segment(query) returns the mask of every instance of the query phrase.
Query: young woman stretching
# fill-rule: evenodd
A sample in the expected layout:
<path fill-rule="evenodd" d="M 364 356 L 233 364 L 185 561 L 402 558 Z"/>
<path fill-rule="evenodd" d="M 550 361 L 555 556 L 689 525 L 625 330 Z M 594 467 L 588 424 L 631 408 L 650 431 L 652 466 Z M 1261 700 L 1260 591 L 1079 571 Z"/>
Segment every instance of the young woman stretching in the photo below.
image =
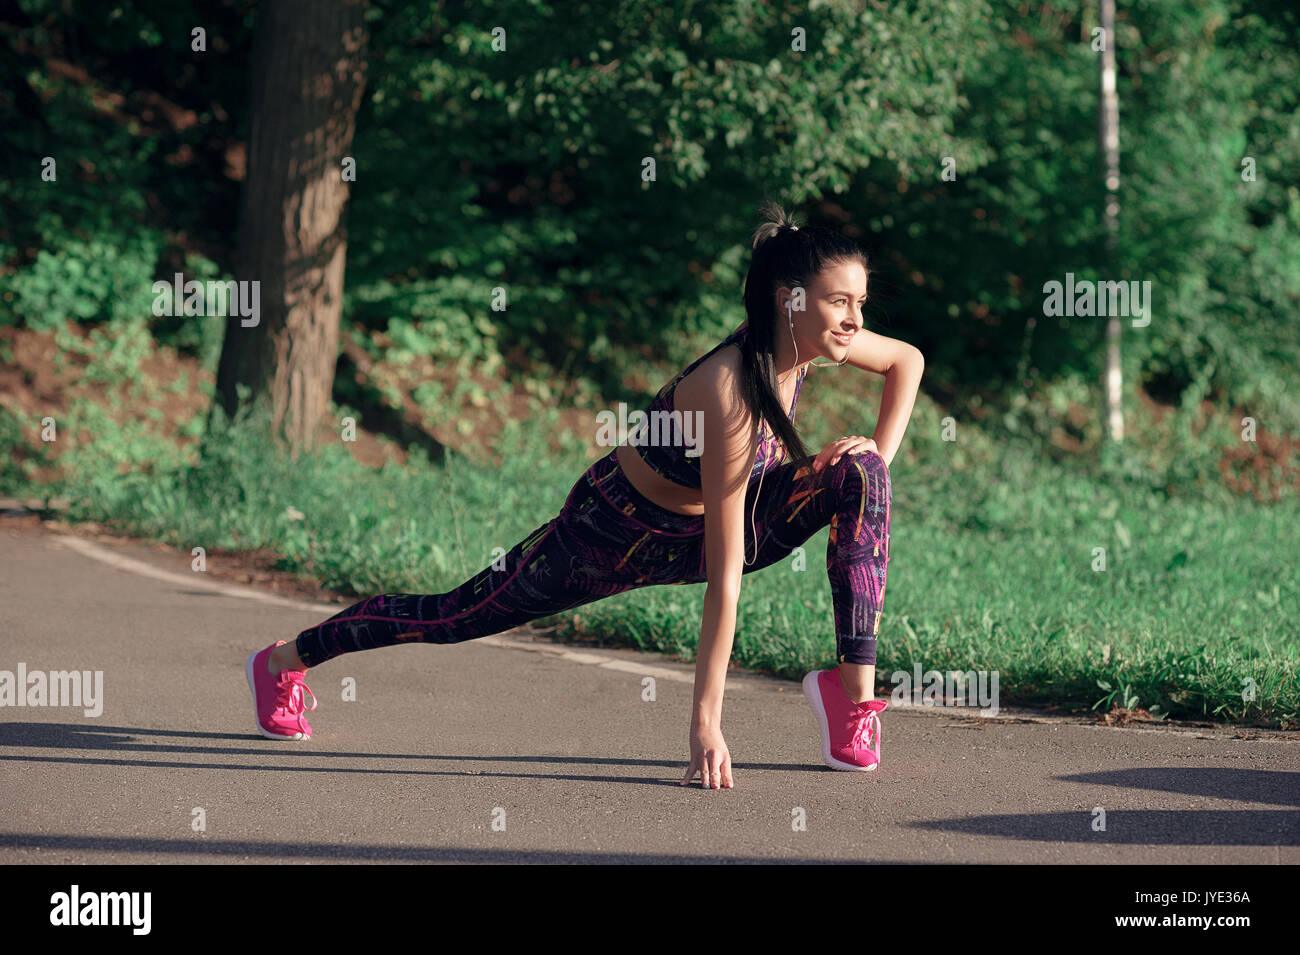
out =
<path fill-rule="evenodd" d="M 251 654 L 245 663 L 260 733 L 273 739 L 307 739 L 304 671 L 341 654 L 405 642 L 456 643 L 495 633 L 624 591 L 652 585 L 706 583 L 690 732 L 690 761 L 681 785 L 700 775 L 704 788 L 733 788 L 731 758 L 719 726 L 742 575 L 780 561 L 828 524 L 827 570 L 832 598 L 838 668 L 809 672 L 802 685 L 820 727 L 823 760 L 835 770 L 873 770 L 880 764 L 880 714 L 887 702 L 874 699 L 874 663 L 888 561 L 891 491 L 888 466 L 902 441 L 924 365 L 916 347 L 863 330 L 861 310 L 867 292 L 867 259 L 853 242 L 826 228 L 799 229 L 779 207 L 769 206 L 772 218 L 758 229 L 744 291 L 747 322 L 666 384 L 651 404 L 646 417 L 667 427 L 637 430 L 629 440 L 592 465 L 573 486 L 559 514 L 515 545 L 506 556 L 448 593 L 432 595 L 387 594 L 366 599 L 296 636 Z M 844 436 L 809 457 L 791 422 L 804 376 L 817 355 L 886 377 L 874 438 Z M 850 407 L 858 405 L 854 381 L 834 382 Z"/>

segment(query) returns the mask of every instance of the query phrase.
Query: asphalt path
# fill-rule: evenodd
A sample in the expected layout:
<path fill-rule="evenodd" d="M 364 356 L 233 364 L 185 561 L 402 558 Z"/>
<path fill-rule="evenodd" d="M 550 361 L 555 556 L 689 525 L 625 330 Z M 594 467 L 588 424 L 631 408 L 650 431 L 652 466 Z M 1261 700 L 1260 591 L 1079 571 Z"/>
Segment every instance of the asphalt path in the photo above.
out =
<path fill-rule="evenodd" d="M 685 770 L 693 668 L 658 655 L 576 649 L 518 631 L 454 646 L 408 645 L 346 655 L 307 672 L 307 684 L 319 698 L 309 742 L 270 741 L 257 734 L 243 668 L 248 652 L 296 635 L 338 607 L 230 583 L 191 570 L 189 553 L 8 517 L 0 518 L 0 671 L 101 671 L 100 714 L 75 706 L 0 706 L 0 863 L 555 862 L 1300 863 L 1300 734 L 1206 725 L 1117 727 L 1005 708 L 992 720 L 956 708 L 892 707 L 883 713 L 882 766 L 873 773 L 834 772 L 821 763 L 816 724 L 797 683 L 736 671 L 729 676 L 722 727 L 733 757 L 736 788 L 717 791 L 677 785 Z M 654 700 L 644 700 L 646 677 L 653 680 Z"/>

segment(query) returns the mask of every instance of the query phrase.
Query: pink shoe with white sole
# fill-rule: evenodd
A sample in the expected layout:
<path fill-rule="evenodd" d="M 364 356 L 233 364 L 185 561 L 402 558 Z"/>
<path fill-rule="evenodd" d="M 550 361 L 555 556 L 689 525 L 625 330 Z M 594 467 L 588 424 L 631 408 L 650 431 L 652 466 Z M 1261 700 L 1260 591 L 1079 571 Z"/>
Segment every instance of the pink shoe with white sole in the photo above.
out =
<path fill-rule="evenodd" d="M 259 732 L 267 738 L 281 740 L 309 739 L 312 731 L 303 714 L 305 709 L 314 710 L 317 704 L 316 697 L 304 682 L 305 671 L 282 670 L 276 677 L 268 671 L 267 660 L 272 651 L 287 641 L 280 640 L 271 646 L 250 655 L 245 662 L 246 677 L 255 703 L 255 715 Z M 313 703 L 309 708 L 305 706 L 304 691 L 312 696 Z"/>
<path fill-rule="evenodd" d="M 872 771 L 880 764 L 881 729 L 878 714 L 889 705 L 885 700 L 869 700 L 859 704 L 846 695 L 836 670 L 819 670 L 808 673 L 802 682 L 803 690 L 820 728 L 824 761 L 831 769 L 850 771 Z"/>

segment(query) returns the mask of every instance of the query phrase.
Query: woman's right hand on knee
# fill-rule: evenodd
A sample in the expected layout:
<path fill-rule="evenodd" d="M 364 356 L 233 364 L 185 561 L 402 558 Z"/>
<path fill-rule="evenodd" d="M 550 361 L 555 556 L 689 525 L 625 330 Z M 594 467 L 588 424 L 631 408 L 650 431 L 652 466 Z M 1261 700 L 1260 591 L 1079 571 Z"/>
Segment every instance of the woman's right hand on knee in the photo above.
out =
<path fill-rule="evenodd" d="M 701 775 L 702 789 L 734 788 L 730 755 L 721 731 L 715 726 L 693 726 L 690 733 L 691 762 L 679 785 L 687 785 L 693 781 L 697 773 Z"/>

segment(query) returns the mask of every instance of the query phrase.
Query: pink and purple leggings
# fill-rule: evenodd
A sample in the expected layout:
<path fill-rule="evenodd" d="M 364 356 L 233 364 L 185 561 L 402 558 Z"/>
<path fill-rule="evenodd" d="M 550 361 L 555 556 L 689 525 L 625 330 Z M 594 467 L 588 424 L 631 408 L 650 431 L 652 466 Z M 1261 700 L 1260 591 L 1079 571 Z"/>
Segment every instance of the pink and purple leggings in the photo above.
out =
<path fill-rule="evenodd" d="M 296 636 L 296 653 L 307 666 L 316 666 L 340 654 L 408 642 L 451 644 L 493 634 L 609 596 L 645 586 L 705 582 L 704 517 L 674 513 L 651 502 L 630 485 L 612 450 L 578 478 L 558 515 L 537 528 L 494 563 L 448 593 L 432 595 L 389 594 L 369 597 Z M 810 463 L 788 462 L 768 469 L 754 515 L 758 541 L 757 558 L 743 573 L 778 563 L 828 523 L 827 571 L 831 589 L 838 661 L 854 664 L 874 664 L 888 564 L 891 487 L 888 469 L 878 453 L 843 454 L 838 462 L 813 474 Z M 750 515 L 755 503 L 757 471 L 746 494 L 745 517 L 746 559 L 755 555 Z"/>

